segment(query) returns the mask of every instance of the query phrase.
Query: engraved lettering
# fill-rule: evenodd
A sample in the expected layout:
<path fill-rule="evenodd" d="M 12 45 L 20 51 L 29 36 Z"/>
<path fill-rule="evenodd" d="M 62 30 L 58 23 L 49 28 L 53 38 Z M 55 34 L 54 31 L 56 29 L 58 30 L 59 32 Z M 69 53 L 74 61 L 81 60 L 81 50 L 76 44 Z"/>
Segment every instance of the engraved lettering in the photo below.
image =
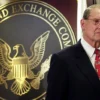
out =
<path fill-rule="evenodd" d="M 30 10 L 28 9 L 30 6 L 30 4 L 26 4 L 25 6 L 24 4 L 24 11 L 28 12 Z"/>
<path fill-rule="evenodd" d="M 17 13 L 18 11 L 17 7 L 16 6 L 15 4 L 13 7 L 12 5 L 12 13 Z"/>
<path fill-rule="evenodd" d="M 20 4 L 18 5 L 19 11 L 23 11 L 23 4 Z"/>
<path fill-rule="evenodd" d="M 0 19 L 2 19 L 3 18 L 1 14 L 0 15 Z"/>
<path fill-rule="evenodd" d="M 42 15 L 43 16 L 47 17 L 46 18 L 50 15 L 51 11 L 49 11 L 46 9 L 45 9 Z"/>
<path fill-rule="evenodd" d="M 58 26 L 58 25 L 61 21 L 58 17 L 53 23 L 54 26 Z"/>
<path fill-rule="evenodd" d="M 2 12 L 3 17 L 7 17 L 9 12 L 8 11 L 7 9 L 3 9 Z"/>
<path fill-rule="evenodd" d="M 56 16 L 55 14 L 51 13 L 48 18 L 49 20 L 49 21 L 53 22 L 55 20 Z"/>
<path fill-rule="evenodd" d="M 72 46 L 70 45 L 71 41 L 69 35 L 67 32 L 67 29 L 65 27 L 61 27 L 59 30 L 59 34 L 61 35 L 61 38 L 63 42 L 64 46 L 64 48 L 68 46 Z"/>
<path fill-rule="evenodd" d="M 36 13 L 42 15 L 42 7 L 40 7 Z"/>
<path fill-rule="evenodd" d="M 30 12 L 36 12 L 37 5 L 33 5 L 32 3 L 30 10 Z"/>

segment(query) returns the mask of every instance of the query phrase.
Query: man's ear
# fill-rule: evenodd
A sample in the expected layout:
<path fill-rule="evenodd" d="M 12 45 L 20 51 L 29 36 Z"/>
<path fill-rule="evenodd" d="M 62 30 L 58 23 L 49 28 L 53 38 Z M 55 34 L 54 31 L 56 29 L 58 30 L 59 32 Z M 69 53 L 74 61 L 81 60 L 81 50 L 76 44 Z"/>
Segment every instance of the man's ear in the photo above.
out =
<path fill-rule="evenodd" d="M 86 20 L 82 19 L 81 18 L 80 23 L 82 30 L 84 30 L 85 21 Z"/>

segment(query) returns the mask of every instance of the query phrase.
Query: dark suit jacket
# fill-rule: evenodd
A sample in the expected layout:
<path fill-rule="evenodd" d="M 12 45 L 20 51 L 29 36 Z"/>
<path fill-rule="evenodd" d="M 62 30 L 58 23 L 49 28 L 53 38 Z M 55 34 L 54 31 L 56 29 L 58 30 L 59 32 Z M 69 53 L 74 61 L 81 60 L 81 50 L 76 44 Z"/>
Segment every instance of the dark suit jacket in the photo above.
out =
<path fill-rule="evenodd" d="M 72 46 L 67 48 L 60 52 L 52 56 L 50 68 L 48 73 L 48 77 L 47 82 L 48 80 L 48 86 L 47 91 L 46 100 L 100 100 L 100 82 L 98 78 L 97 74 L 92 65 L 89 59 L 80 42 L 80 40 L 78 43 Z"/>

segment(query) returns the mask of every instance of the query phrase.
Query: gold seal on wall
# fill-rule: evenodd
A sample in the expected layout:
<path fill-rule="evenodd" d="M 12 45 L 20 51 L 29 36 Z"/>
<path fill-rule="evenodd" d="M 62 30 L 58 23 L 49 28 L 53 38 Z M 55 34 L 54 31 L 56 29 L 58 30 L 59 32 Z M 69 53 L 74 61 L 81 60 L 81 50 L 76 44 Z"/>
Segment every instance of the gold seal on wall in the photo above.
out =
<path fill-rule="evenodd" d="M 0 8 L 0 60 L 0 97 L 5 99 L 8 100 L 18 100 L 19 97 L 20 99 L 21 100 L 45 100 L 45 96 L 47 84 L 46 81 L 47 73 L 49 69 L 50 60 L 53 53 L 60 51 L 62 49 L 72 45 L 76 43 L 76 40 L 74 34 L 70 25 L 63 15 L 56 9 L 50 5 L 41 1 L 20 1 L 11 3 L 5 5 Z"/>

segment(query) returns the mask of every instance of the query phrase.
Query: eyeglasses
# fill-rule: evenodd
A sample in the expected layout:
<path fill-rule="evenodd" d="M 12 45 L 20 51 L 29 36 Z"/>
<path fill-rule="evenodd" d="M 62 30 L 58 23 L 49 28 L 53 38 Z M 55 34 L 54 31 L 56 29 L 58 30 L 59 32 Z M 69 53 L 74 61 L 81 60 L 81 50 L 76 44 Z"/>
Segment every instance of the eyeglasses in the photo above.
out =
<path fill-rule="evenodd" d="M 94 25 L 99 25 L 100 21 L 100 19 L 87 19 L 85 20 L 89 20 L 93 21 Z"/>

